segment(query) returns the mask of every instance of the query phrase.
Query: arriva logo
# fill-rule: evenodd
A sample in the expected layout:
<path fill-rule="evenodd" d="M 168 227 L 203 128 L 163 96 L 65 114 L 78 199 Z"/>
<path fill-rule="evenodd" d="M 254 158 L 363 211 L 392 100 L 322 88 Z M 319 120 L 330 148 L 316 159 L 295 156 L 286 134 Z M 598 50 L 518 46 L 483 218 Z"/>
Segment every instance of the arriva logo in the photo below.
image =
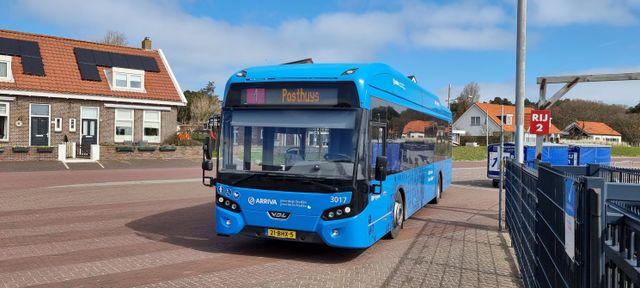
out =
<path fill-rule="evenodd" d="M 260 198 L 248 197 L 248 203 L 251 205 L 257 204 L 274 205 L 278 205 L 278 203 L 276 199 L 262 198 Z"/>

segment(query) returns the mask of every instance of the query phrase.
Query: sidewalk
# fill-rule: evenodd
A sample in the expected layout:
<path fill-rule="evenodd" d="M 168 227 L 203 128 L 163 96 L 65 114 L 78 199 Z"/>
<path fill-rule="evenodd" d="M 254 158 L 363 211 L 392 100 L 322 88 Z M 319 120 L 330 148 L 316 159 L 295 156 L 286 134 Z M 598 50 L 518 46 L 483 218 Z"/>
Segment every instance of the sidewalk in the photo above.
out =
<path fill-rule="evenodd" d="M 199 167 L 201 162 L 199 159 L 174 159 L 170 160 L 152 159 L 132 159 L 127 161 L 117 160 L 112 160 L 98 161 L 102 166 L 96 163 L 66 163 L 70 170 L 88 170 L 111 169 L 138 169 L 161 168 L 178 168 Z M 5 172 L 24 172 L 47 171 L 55 171 L 68 170 L 61 161 L 0 161 L 0 173 Z"/>

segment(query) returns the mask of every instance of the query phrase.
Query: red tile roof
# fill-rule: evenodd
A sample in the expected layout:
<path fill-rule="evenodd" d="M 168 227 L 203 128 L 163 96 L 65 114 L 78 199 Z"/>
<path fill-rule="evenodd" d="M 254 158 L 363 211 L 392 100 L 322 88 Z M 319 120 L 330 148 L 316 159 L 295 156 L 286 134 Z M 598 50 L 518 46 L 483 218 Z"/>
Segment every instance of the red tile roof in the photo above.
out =
<path fill-rule="evenodd" d="M 583 131 L 588 134 L 595 135 L 602 135 L 621 136 L 621 133 L 615 130 L 606 124 L 601 122 L 578 121 L 574 122 L 577 127 Z"/>
<path fill-rule="evenodd" d="M 159 52 L 155 50 L 146 50 L 139 48 L 126 47 L 102 44 L 51 36 L 26 33 L 0 29 L 0 37 L 38 42 L 42 57 L 46 76 L 24 75 L 19 56 L 12 56 L 12 67 L 15 83 L 0 82 L 0 93 L 4 90 L 14 90 L 61 93 L 68 94 L 89 95 L 136 99 L 182 102 L 181 96 L 173 82 L 169 73 L 162 60 Z M 81 80 L 80 74 L 73 49 L 76 47 L 124 54 L 153 57 L 160 68 L 160 72 L 145 72 L 144 87 L 147 93 L 135 92 L 112 91 L 105 77 L 104 71 L 105 67 L 97 66 L 101 81 L 91 81 Z"/>
<path fill-rule="evenodd" d="M 499 104 L 481 103 L 475 103 L 474 105 L 478 106 L 482 111 L 488 112 L 489 117 L 498 125 L 502 122 L 499 117 L 501 116 L 501 106 L 503 106 Z M 513 119 L 512 124 L 508 125 L 504 122 L 504 132 L 515 132 L 515 118 L 516 110 L 514 105 L 504 105 L 504 115 L 512 115 Z M 529 107 L 525 107 L 524 118 L 524 127 L 526 131 L 528 131 L 531 118 L 531 113 L 534 109 Z M 550 134 L 558 134 L 562 131 L 553 124 L 551 124 L 550 129 Z"/>
<path fill-rule="evenodd" d="M 403 131 L 402 134 L 408 134 L 413 132 L 424 133 L 426 129 L 432 126 L 433 125 L 433 121 L 414 120 L 409 122 L 403 127 Z"/>

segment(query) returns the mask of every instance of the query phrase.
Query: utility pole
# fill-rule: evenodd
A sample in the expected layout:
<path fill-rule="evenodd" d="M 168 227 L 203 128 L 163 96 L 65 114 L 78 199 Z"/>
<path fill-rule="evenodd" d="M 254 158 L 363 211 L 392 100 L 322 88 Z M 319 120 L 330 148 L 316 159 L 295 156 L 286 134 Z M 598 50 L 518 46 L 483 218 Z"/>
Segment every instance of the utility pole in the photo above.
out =
<path fill-rule="evenodd" d="M 488 115 L 489 111 L 487 108 L 485 115 L 485 119 L 486 137 L 486 145 L 488 148 L 489 144 L 489 124 L 488 119 L 489 119 Z"/>
<path fill-rule="evenodd" d="M 501 105 L 501 118 L 502 120 L 500 124 L 500 142 L 499 159 L 500 163 L 499 169 L 500 173 L 499 188 L 499 201 L 498 230 L 502 231 L 503 226 L 502 221 L 502 199 L 504 180 L 504 122 L 504 105 Z"/>
<path fill-rule="evenodd" d="M 450 104 L 451 94 L 452 86 L 450 83 L 448 86 L 448 95 L 447 99 L 448 109 L 450 109 Z"/>
<path fill-rule="evenodd" d="M 518 0 L 517 17 L 517 30 L 516 83 L 516 123 L 515 148 L 516 159 L 518 163 L 524 163 L 524 110 L 525 88 L 525 74 L 526 52 L 526 18 L 527 0 Z"/>

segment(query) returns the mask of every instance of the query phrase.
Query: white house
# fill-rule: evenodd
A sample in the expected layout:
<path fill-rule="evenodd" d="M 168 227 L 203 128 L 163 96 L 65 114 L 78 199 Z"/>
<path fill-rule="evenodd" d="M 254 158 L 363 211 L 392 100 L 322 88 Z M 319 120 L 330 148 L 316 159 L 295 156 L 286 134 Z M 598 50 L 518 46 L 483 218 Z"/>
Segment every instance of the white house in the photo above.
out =
<path fill-rule="evenodd" d="M 597 141 L 620 143 L 622 142 L 621 133 L 615 130 L 606 124 L 601 122 L 576 121 L 566 127 L 562 132 L 564 134 L 571 138 L 579 138 L 592 140 Z"/>
<path fill-rule="evenodd" d="M 504 118 L 502 118 L 501 109 L 502 105 L 498 104 L 480 103 L 475 103 L 460 116 L 453 124 L 453 130 L 464 132 L 464 136 L 487 136 L 487 131 L 490 136 L 501 131 L 500 125 L 503 124 L 505 134 L 511 134 L 515 133 L 515 106 L 511 105 L 504 105 Z M 547 137 L 547 141 L 554 141 L 560 137 L 560 131 L 555 125 L 551 124 L 550 133 Z M 532 108 L 525 107 L 525 121 L 524 126 L 526 130 L 529 126 Z M 535 135 L 525 133 L 525 142 L 535 142 Z"/>

